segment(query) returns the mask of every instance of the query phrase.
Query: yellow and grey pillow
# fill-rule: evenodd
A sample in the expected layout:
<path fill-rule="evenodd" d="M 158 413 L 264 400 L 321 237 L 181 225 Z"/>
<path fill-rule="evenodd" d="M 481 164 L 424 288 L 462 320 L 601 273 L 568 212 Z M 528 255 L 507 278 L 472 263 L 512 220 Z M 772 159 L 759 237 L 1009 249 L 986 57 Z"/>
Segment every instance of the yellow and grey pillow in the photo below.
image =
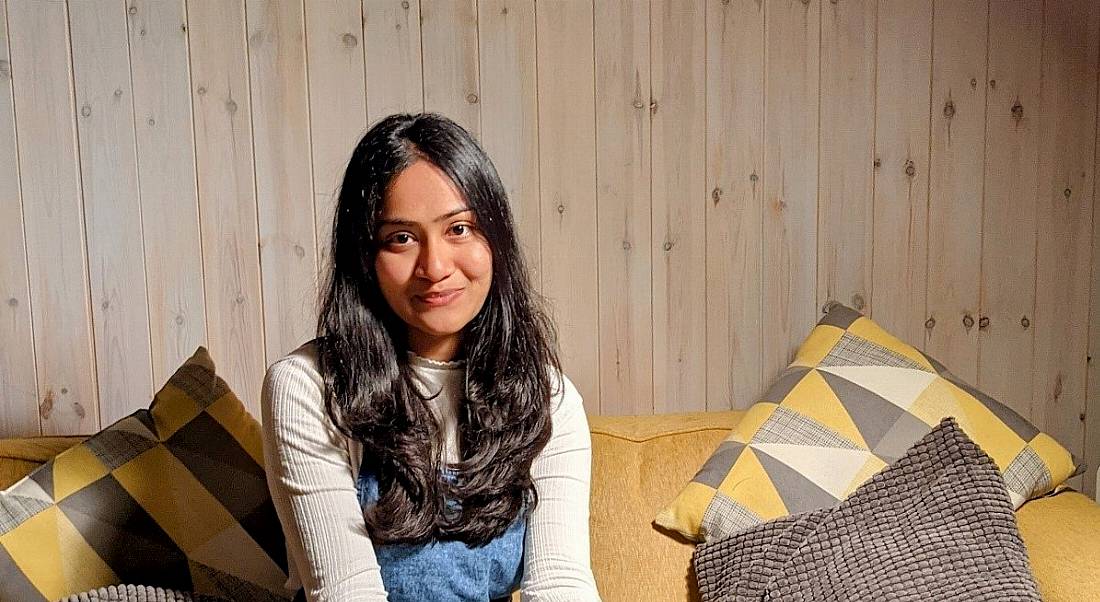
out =
<path fill-rule="evenodd" d="M 122 583 L 158 586 L 239 600 L 285 600 L 286 560 L 282 531 L 266 485 L 259 425 L 219 376 L 206 349 L 200 346 L 156 395 L 149 409 L 140 409 L 57 456 L 0 494 L 0 600 L 55 600 L 91 589 Z"/>
<path fill-rule="evenodd" d="M 957 378 L 935 360 L 893 336 L 870 319 L 843 305 L 835 304 L 800 347 L 793 362 L 749 411 L 676 498 L 657 515 L 655 523 L 695 541 L 712 541 L 771 519 L 837 504 L 868 479 L 895 460 L 946 416 L 954 416 L 961 427 L 999 466 L 1014 506 L 1047 493 L 1078 471 L 1076 459 L 1065 448 L 1008 407 Z"/>

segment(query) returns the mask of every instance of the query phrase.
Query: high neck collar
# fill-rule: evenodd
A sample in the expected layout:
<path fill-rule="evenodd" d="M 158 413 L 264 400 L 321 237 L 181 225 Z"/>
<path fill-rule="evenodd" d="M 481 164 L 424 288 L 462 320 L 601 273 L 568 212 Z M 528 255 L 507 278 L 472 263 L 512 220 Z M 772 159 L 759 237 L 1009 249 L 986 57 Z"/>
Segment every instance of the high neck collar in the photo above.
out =
<path fill-rule="evenodd" d="M 460 359 L 447 361 L 437 360 L 421 356 L 408 349 L 407 354 L 410 364 L 419 367 L 438 370 L 459 370 L 463 369 L 466 363 L 464 359 Z"/>

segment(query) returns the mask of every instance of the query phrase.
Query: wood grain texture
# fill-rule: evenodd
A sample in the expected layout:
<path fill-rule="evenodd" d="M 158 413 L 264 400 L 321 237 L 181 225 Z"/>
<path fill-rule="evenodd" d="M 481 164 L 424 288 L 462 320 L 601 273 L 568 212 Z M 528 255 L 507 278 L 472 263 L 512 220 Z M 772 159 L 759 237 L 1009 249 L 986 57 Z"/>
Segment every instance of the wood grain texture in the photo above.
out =
<path fill-rule="evenodd" d="M 372 124 L 392 113 L 423 111 L 424 93 L 421 46 L 420 5 L 419 0 L 363 0 L 362 7 L 365 49 L 366 89 L 366 101 L 368 113 L 368 123 Z"/>
<path fill-rule="evenodd" d="M 198 347 L 207 344 L 205 288 L 199 216 L 186 10 L 183 0 L 168 2 L 141 0 L 129 0 L 127 15 L 136 138 L 137 162 L 147 289 L 151 358 L 154 387 L 159 388 Z"/>
<path fill-rule="evenodd" d="M 762 3 L 709 1 L 707 5 L 706 184 L 710 187 L 706 213 L 706 304 L 707 410 L 749 408 L 765 391 L 761 358 L 764 335 L 761 328 L 762 228 L 764 195 L 761 177 L 764 158 L 764 7 Z"/>
<path fill-rule="evenodd" d="M 209 350 L 223 378 L 253 415 L 259 415 L 260 388 L 267 363 L 262 316 L 263 304 L 260 277 L 252 125 L 243 0 L 231 2 L 202 1 L 188 4 L 198 184 L 207 313 Z"/>
<path fill-rule="evenodd" d="M 926 330 L 925 350 L 967 382 L 977 382 L 977 365 L 984 153 L 987 32 L 988 3 L 982 0 L 937 3 L 934 10 L 929 211 L 927 312 L 936 325 Z"/>
<path fill-rule="evenodd" d="M 69 19 L 73 64 L 81 177 L 88 256 L 91 302 L 101 425 L 105 426 L 149 404 L 153 394 L 148 305 L 138 181 L 133 103 L 125 5 L 121 2 L 104 5 L 71 2 Z"/>
<path fill-rule="evenodd" d="M 26 242 L 38 391 L 37 403 L 44 435 L 94 433 L 99 427 L 96 357 L 94 352 L 84 222 L 84 206 L 81 190 L 66 4 L 17 2 L 7 5 L 7 19 L 15 106 L 24 230 Z"/>
<path fill-rule="evenodd" d="M 820 112 L 821 126 L 818 195 L 818 226 L 817 307 L 831 300 L 839 301 L 865 313 L 873 312 L 872 271 L 874 198 L 873 193 L 874 130 L 866 126 L 875 108 L 875 67 L 877 0 L 863 0 L 822 4 L 821 25 L 821 66 Z"/>
<path fill-rule="evenodd" d="M 478 5 L 479 67 L 482 111 L 488 118 L 481 122 L 481 144 L 491 159 L 505 188 L 519 239 L 533 284 L 536 288 L 541 287 L 540 258 L 540 218 L 539 195 L 537 95 L 535 42 L 535 8 L 533 0 L 482 0 Z"/>
<path fill-rule="evenodd" d="M 895 1 L 879 3 L 878 10 L 875 109 L 875 156 L 873 237 L 874 241 L 872 284 L 874 299 L 871 316 L 886 329 L 913 346 L 922 347 L 925 335 L 927 280 L 927 224 L 929 164 L 929 123 L 932 47 L 932 0 L 910 2 Z"/>
<path fill-rule="evenodd" d="M 1044 4 L 1041 101 L 1040 114 L 1037 226 L 1041 235 L 1038 245 L 1035 335 L 1034 423 L 1081 458 L 1084 448 L 1088 321 L 1094 179 L 1097 108 L 1097 56 L 1100 31 L 1100 5 L 1086 0 Z M 1081 477 L 1070 481 L 1071 486 L 1081 488 Z"/>
<path fill-rule="evenodd" d="M 6 18 L 0 18 L 0 257 L 0 321 L 0 369 L 0 435 L 25 436 L 41 434 L 41 427 L 38 412 L 34 341 L 32 326 L 26 240 L 24 236 L 23 204 L 20 189 L 19 167 L 9 42 Z M 0 0 L 0 17 L 6 14 L 7 0 Z"/>
<path fill-rule="evenodd" d="M 651 71 L 650 16 L 648 8 L 628 1 L 596 2 L 594 19 L 596 128 L 598 132 L 596 149 L 599 268 L 600 413 L 605 414 L 650 414 L 654 411 L 653 286 L 650 177 L 652 130 L 650 110 Z"/>
<path fill-rule="evenodd" d="M 481 136 L 481 112 L 479 80 L 477 0 L 448 0 L 441 2 L 426 2 L 421 5 L 421 27 L 422 61 L 424 77 L 424 110 L 441 113 L 464 127 L 477 139 Z"/>
<path fill-rule="evenodd" d="M 1006 0 L 993 2 L 990 7 L 989 72 L 987 80 L 986 153 L 984 173 L 985 196 L 982 235 L 981 288 L 981 317 L 989 320 L 983 328 L 979 323 L 979 368 L 975 385 L 1029 419 L 1032 413 L 1034 329 L 1030 327 L 1035 315 L 1036 209 L 1038 154 L 1038 129 L 1040 80 L 1042 5 L 1040 1 L 1020 2 Z"/>
<path fill-rule="evenodd" d="M 687 411 L 706 409 L 706 237 L 705 214 L 709 200 L 706 179 L 706 68 L 705 6 L 690 0 L 660 0 L 652 3 L 651 27 L 652 145 L 652 174 L 653 364 L 654 412 L 665 413 L 673 407 Z"/>
<path fill-rule="evenodd" d="M 318 265 L 327 270 L 332 221 L 338 193 L 351 153 L 368 128 L 366 99 L 365 62 L 362 40 L 364 30 L 361 0 L 335 0 L 331 2 L 305 2 L 306 52 L 309 91 L 310 129 Z"/>
<path fill-rule="evenodd" d="M 263 295 L 263 322 L 266 358 L 265 365 L 286 354 L 314 336 L 318 286 L 310 153 L 308 91 L 305 55 L 303 9 L 299 3 L 276 3 L 248 0 L 246 7 L 248 34 L 249 71 L 253 119 L 259 242 Z"/>
<path fill-rule="evenodd" d="M 599 369 L 597 240 L 596 235 L 596 146 L 594 82 L 593 14 L 591 4 L 575 2 L 549 2 L 536 5 L 540 192 L 542 234 L 541 247 L 543 292 L 551 303 L 551 316 L 558 329 L 563 369 L 582 395 L 587 412 L 599 413 L 600 374 Z"/>
<path fill-rule="evenodd" d="M 766 51 L 764 168 L 762 173 L 765 201 L 763 227 L 762 317 L 760 326 L 764 334 L 762 361 L 762 379 L 768 383 L 787 366 L 799 345 L 812 329 L 820 314 L 816 299 L 818 154 L 819 122 L 818 115 L 821 1 L 765 3 L 765 45 Z"/>

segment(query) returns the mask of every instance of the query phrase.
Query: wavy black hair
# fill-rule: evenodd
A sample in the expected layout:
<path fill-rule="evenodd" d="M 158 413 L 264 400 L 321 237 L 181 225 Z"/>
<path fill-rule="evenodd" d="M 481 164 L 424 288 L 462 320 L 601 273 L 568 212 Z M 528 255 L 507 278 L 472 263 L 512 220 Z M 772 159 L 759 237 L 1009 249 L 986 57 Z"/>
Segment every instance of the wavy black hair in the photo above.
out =
<path fill-rule="evenodd" d="M 330 258 L 317 321 L 317 341 L 328 416 L 342 433 L 364 443 L 364 458 L 379 480 L 379 500 L 364 513 L 371 540 L 383 543 L 419 543 L 435 539 L 457 539 L 477 547 L 500 535 L 519 514 L 534 507 L 538 499 L 529 470 L 551 435 L 550 400 L 562 382 L 556 330 L 545 309 L 545 299 L 532 288 L 503 185 L 487 154 L 464 128 L 438 113 L 392 114 L 373 125 L 355 147 L 341 184 L 332 229 Z M 387 190 L 398 174 L 417 161 L 428 161 L 443 171 L 458 188 L 491 247 L 493 271 L 489 293 L 480 311 L 464 328 L 460 352 L 465 358 L 465 399 L 457 417 L 461 456 L 455 483 L 441 478 L 442 429 L 414 384 L 408 358 L 407 326 L 382 297 L 374 265 L 380 245 L 378 226 Z"/>

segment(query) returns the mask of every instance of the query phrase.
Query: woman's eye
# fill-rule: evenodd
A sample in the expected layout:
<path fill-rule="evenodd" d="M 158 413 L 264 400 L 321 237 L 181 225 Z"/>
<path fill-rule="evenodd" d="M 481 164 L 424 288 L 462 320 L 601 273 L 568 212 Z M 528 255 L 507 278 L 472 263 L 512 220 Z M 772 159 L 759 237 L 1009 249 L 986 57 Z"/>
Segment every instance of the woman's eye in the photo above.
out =
<path fill-rule="evenodd" d="M 393 243 L 401 245 L 406 244 L 411 237 L 405 233 L 399 233 L 390 237 L 388 240 L 389 243 Z"/>
<path fill-rule="evenodd" d="M 457 231 L 455 232 L 461 236 L 464 236 L 471 232 L 472 226 L 468 224 L 457 224 L 453 226 L 453 229 L 462 229 L 462 231 Z"/>

